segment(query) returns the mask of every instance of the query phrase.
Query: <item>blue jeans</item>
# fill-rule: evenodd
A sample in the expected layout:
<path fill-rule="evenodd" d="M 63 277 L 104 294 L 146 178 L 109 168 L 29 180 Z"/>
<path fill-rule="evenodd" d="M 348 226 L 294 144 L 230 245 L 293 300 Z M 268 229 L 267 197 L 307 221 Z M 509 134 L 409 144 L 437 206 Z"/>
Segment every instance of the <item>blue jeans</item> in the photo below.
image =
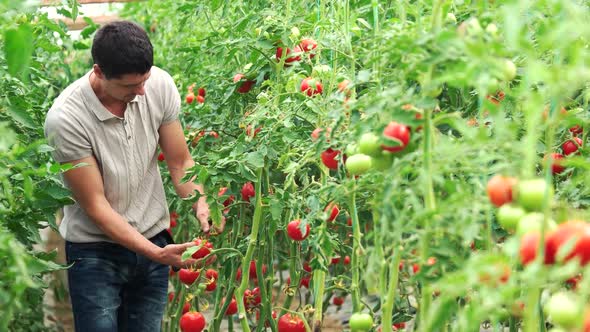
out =
<path fill-rule="evenodd" d="M 144 332 L 161 331 L 162 320 L 167 302 L 169 267 L 152 261 L 145 257 L 135 253 L 118 244 L 105 242 L 81 243 L 73 243 L 66 240 L 66 255 L 68 264 L 74 264 L 68 271 L 69 290 L 73 311 L 76 331 L 91 332 L 140 331 Z M 149 240 L 161 247 L 168 245 L 169 240 L 164 231 Z"/>

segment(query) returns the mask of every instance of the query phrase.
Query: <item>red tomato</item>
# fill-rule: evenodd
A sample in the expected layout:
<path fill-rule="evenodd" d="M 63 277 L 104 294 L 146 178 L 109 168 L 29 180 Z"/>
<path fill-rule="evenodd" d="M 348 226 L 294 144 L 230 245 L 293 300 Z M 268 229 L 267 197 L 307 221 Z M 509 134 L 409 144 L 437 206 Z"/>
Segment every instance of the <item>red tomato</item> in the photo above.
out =
<path fill-rule="evenodd" d="M 285 48 L 285 57 L 286 57 L 285 61 L 285 65 L 287 65 L 293 62 L 302 60 L 301 59 L 301 55 L 300 57 L 301 50 L 299 46 L 297 46 L 293 49 L 293 53 L 296 55 L 288 57 L 291 52 L 291 49 L 287 48 Z M 283 56 L 283 49 L 282 47 L 278 47 L 276 51 L 276 57 L 277 61 L 280 61 Z"/>
<path fill-rule="evenodd" d="M 539 232 L 534 231 L 524 235 L 521 239 L 520 250 L 520 255 L 522 265 L 527 265 L 533 261 L 536 257 L 540 239 L 540 235 Z"/>
<path fill-rule="evenodd" d="M 332 303 L 337 306 L 341 306 L 344 302 L 344 298 L 343 297 L 339 297 L 337 296 L 333 298 Z"/>
<path fill-rule="evenodd" d="M 344 265 L 349 265 L 351 260 L 350 258 L 351 257 L 347 255 L 346 257 L 345 255 L 344 262 L 343 260 Z"/>
<path fill-rule="evenodd" d="M 191 92 L 186 95 L 186 102 L 187 104 L 191 104 L 194 100 L 195 98 L 194 93 Z"/>
<path fill-rule="evenodd" d="M 230 195 L 223 203 L 224 207 L 227 207 L 234 202 L 235 198 L 235 196 L 234 195 Z M 219 197 L 223 196 L 227 191 L 228 189 L 227 187 L 223 187 L 219 189 L 218 195 Z"/>
<path fill-rule="evenodd" d="M 319 80 L 314 79 L 310 77 L 304 79 L 301 83 L 300 91 L 307 94 L 308 97 L 311 97 L 315 95 L 321 94 L 323 90 L 323 86 Z"/>
<path fill-rule="evenodd" d="M 257 279 L 256 262 L 256 260 L 252 260 L 250 263 L 249 270 L 249 278 L 252 279 Z M 263 263 L 262 270 L 262 274 L 266 274 L 267 266 L 264 264 Z"/>
<path fill-rule="evenodd" d="M 170 221 L 170 228 L 173 228 L 177 226 L 177 222 L 176 220 L 171 218 Z"/>
<path fill-rule="evenodd" d="M 158 156 L 158 161 L 162 162 L 163 161 L 165 160 L 165 157 L 163 153 L 161 151 Z"/>
<path fill-rule="evenodd" d="M 192 258 L 197 259 L 203 258 L 209 254 L 213 248 L 213 244 L 207 240 L 203 240 L 199 238 L 194 241 L 197 247 L 198 246 L 203 246 L 199 249 L 194 253 L 193 252 Z"/>
<path fill-rule="evenodd" d="M 566 168 L 562 165 L 561 160 L 564 158 L 562 154 L 556 153 L 552 153 L 551 155 L 552 161 L 551 168 L 552 172 L 554 175 L 562 173 L 565 169 Z M 543 159 L 547 160 L 550 156 L 547 156 Z"/>
<path fill-rule="evenodd" d="M 251 198 L 255 196 L 255 189 L 253 184 L 251 183 L 253 182 L 248 182 L 244 184 L 241 190 L 241 194 L 243 202 L 244 201 L 249 202 Z"/>
<path fill-rule="evenodd" d="M 311 277 L 309 276 L 305 277 L 302 277 L 300 282 L 300 286 L 304 287 L 309 289 L 310 281 L 311 281 Z"/>
<path fill-rule="evenodd" d="M 487 190 L 488 196 L 492 204 L 494 204 L 497 208 L 505 204 L 512 202 L 513 198 L 513 187 L 517 182 L 516 178 L 508 177 L 500 175 L 495 175 L 488 181 L 487 186 Z"/>
<path fill-rule="evenodd" d="M 184 314 L 190 311 L 190 304 L 189 302 L 185 302 L 184 306 L 183 304 L 182 314 Z"/>
<path fill-rule="evenodd" d="M 230 302 L 226 310 L 225 315 L 233 315 L 237 313 L 238 311 L 237 302 L 234 296 Z M 225 301 L 225 299 L 224 297 L 222 304 L 223 306 L 223 302 Z"/>
<path fill-rule="evenodd" d="M 333 150 L 332 148 L 328 148 L 328 149 L 321 153 L 321 159 L 324 165 L 330 169 L 338 169 L 338 161 L 336 158 L 340 152 L 339 150 Z"/>
<path fill-rule="evenodd" d="M 304 262 L 303 265 L 303 270 L 309 273 L 313 272 L 312 271 L 312 269 L 308 262 Z"/>
<path fill-rule="evenodd" d="M 338 205 L 333 203 L 331 203 L 327 205 L 325 209 L 326 212 L 330 212 L 330 215 L 327 220 L 328 222 L 332 222 L 336 219 L 339 214 L 339 210 L 340 212 Z"/>
<path fill-rule="evenodd" d="M 288 313 L 278 319 L 278 332 L 304 332 L 306 331 L 304 322 L 302 320 L 299 316 Z"/>
<path fill-rule="evenodd" d="M 182 332 L 200 332 L 206 327 L 206 322 L 205 318 L 201 313 L 197 312 L 188 312 L 183 314 L 180 320 L 180 328 Z"/>
<path fill-rule="evenodd" d="M 581 125 L 576 125 L 570 128 L 569 129 L 569 130 L 572 134 L 577 135 L 583 133 L 583 127 L 579 126 Z"/>
<path fill-rule="evenodd" d="M 584 244 L 580 240 L 588 226 L 585 222 L 579 221 L 569 221 L 559 225 L 554 231 L 553 231 L 547 235 L 545 245 L 545 264 L 551 264 L 555 263 L 557 254 L 560 248 L 569 241 L 573 241 L 577 238 L 576 242 L 570 251 L 566 254 L 565 259 L 566 261 L 574 257 L 574 255 L 582 248 L 578 248 L 578 244 Z"/>
<path fill-rule="evenodd" d="M 331 264 L 334 265 L 338 264 L 340 261 L 340 257 L 334 257 L 332 258 L 331 259 Z"/>
<path fill-rule="evenodd" d="M 400 329 L 404 329 L 405 327 L 405 322 L 400 322 L 402 323 L 394 323 L 392 326 L 393 331 L 398 331 Z"/>
<path fill-rule="evenodd" d="M 257 287 L 252 290 L 247 289 L 244 293 L 244 299 L 243 297 L 244 305 L 248 308 L 252 308 L 258 306 L 261 302 L 261 298 L 260 291 L 258 287 Z"/>
<path fill-rule="evenodd" d="M 205 102 L 205 98 L 203 96 L 199 95 L 197 97 L 197 102 L 203 104 Z"/>
<path fill-rule="evenodd" d="M 306 233 L 302 234 L 300 227 L 301 220 L 297 219 L 290 222 L 289 223 L 287 227 L 287 233 L 290 238 L 295 241 L 302 241 L 309 235 L 310 231 L 310 226 L 308 223 L 306 226 Z"/>
<path fill-rule="evenodd" d="M 213 281 L 208 281 L 206 284 L 206 291 L 214 291 L 216 288 L 216 280 L 211 280 Z"/>
<path fill-rule="evenodd" d="M 311 133 L 312 141 L 316 141 L 324 130 L 323 128 L 317 128 Z M 331 141 L 329 139 L 331 132 L 331 128 L 327 128 L 324 135 L 326 138 L 326 142 L 327 142 Z"/>
<path fill-rule="evenodd" d="M 578 137 L 574 137 L 573 140 L 569 140 L 562 145 L 562 148 L 563 152 L 566 156 L 577 152 L 580 146 L 581 147 L 583 143 L 583 140 Z"/>
<path fill-rule="evenodd" d="M 249 92 L 256 81 L 246 79 L 238 88 L 236 91 L 239 93 L 245 93 Z M 236 74 L 233 79 L 234 83 L 238 82 L 244 78 L 244 74 Z"/>
<path fill-rule="evenodd" d="M 206 92 L 204 88 L 202 87 L 201 86 L 198 90 L 198 96 L 200 96 L 204 98 L 206 96 Z"/>
<path fill-rule="evenodd" d="M 417 274 L 420 270 L 421 269 L 419 264 L 415 263 L 412 266 L 412 270 L 414 274 Z"/>
<path fill-rule="evenodd" d="M 302 38 L 300 45 L 299 44 L 300 48 L 303 52 L 305 52 L 309 53 L 309 58 L 311 59 L 316 56 L 314 52 L 311 52 L 317 48 L 317 42 L 314 40 L 310 38 L 304 38 L 303 40 Z"/>
<path fill-rule="evenodd" d="M 350 94 L 350 89 L 347 87 L 349 86 L 351 82 L 349 80 L 345 79 L 338 84 L 338 91 L 345 94 L 347 96 L 351 95 Z"/>
<path fill-rule="evenodd" d="M 192 285 L 197 278 L 199 277 L 200 273 L 199 271 L 190 269 L 180 269 L 178 273 L 179 279 L 181 282 L 187 285 Z"/>
<path fill-rule="evenodd" d="M 576 290 L 577 288 L 578 283 L 581 281 L 583 275 L 579 274 L 566 280 L 566 284 L 568 285 L 570 289 Z"/>
<path fill-rule="evenodd" d="M 248 136 L 252 136 L 252 138 L 256 137 L 257 133 L 259 133 L 261 131 L 262 127 L 259 127 L 252 131 L 252 126 L 250 125 L 248 125 L 246 129 L 246 135 Z"/>
<path fill-rule="evenodd" d="M 273 310 L 271 314 L 274 321 L 275 318 L 276 320 L 277 315 L 276 311 Z M 260 320 L 260 312 L 258 309 L 256 312 L 256 319 L 257 321 Z M 268 321 L 268 319 L 265 323 L 265 327 L 269 327 L 270 325 Z"/>
<path fill-rule="evenodd" d="M 168 295 L 168 302 L 170 302 L 174 299 L 175 293 L 173 292 L 169 292 Z"/>
<path fill-rule="evenodd" d="M 216 286 L 216 281 L 218 278 L 218 273 L 216 270 L 212 269 L 208 269 L 206 272 L 207 287 L 206 288 L 207 291 L 211 291 L 215 290 Z"/>
<path fill-rule="evenodd" d="M 410 132 L 407 126 L 396 122 L 392 121 L 386 127 L 383 131 L 383 135 L 388 139 L 396 140 L 399 144 L 392 146 L 382 145 L 382 149 L 392 152 L 397 152 L 402 151 L 406 147 L 409 142 L 410 138 Z"/>

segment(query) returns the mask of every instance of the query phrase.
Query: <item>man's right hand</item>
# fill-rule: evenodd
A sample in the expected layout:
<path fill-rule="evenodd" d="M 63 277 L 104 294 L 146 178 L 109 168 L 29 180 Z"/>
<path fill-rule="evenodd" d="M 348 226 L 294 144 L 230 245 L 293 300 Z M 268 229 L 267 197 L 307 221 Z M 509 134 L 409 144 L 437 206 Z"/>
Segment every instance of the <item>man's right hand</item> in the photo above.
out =
<path fill-rule="evenodd" d="M 195 242 L 188 242 L 181 244 L 171 244 L 167 245 L 159 250 L 154 258 L 154 260 L 162 264 L 171 266 L 179 268 L 186 268 L 190 266 L 196 266 L 197 260 L 192 258 L 182 261 L 182 254 L 190 247 L 195 246 Z"/>

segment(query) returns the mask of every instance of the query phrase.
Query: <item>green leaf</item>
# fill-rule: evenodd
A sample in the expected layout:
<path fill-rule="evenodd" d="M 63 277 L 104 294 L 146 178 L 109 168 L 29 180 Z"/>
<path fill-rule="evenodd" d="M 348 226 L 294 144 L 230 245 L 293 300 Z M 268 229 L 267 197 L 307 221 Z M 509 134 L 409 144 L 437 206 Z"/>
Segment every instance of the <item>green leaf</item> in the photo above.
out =
<path fill-rule="evenodd" d="M 90 46 L 88 41 L 75 41 L 73 44 L 73 48 L 77 50 L 81 50 L 90 49 Z"/>
<path fill-rule="evenodd" d="M 8 109 L 8 113 L 15 121 L 19 123 L 25 127 L 32 129 L 35 129 L 36 127 L 34 120 L 31 117 L 25 110 L 19 108 L 13 107 L 12 107 Z"/>
<path fill-rule="evenodd" d="M 84 19 L 88 24 L 88 19 L 91 23 L 81 31 L 81 37 L 85 38 L 86 39 L 87 38 L 93 33 L 97 30 L 98 26 L 91 21 L 91 20 L 86 17 L 84 17 Z"/>
<path fill-rule="evenodd" d="M 28 200 L 32 200 L 33 198 L 33 182 L 30 176 L 28 175 L 23 175 L 23 187 L 25 196 Z"/>
<path fill-rule="evenodd" d="M 65 8 L 61 8 L 57 10 L 57 13 L 66 17 L 72 19 L 72 13 L 66 9 Z"/>
<path fill-rule="evenodd" d="M 5 40 L 5 56 L 8 67 L 8 71 L 12 76 L 21 78 L 25 76 L 28 71 L 28 68 L 33 50 L 33 38 L 32 27 L 28 24 L 22 24 L 16 29 L 10 29 L 6 31 L 4 36 Z"/>
<path fill-rule="evenodd" d="M 78 8 L 78 1 L 76 0 L 70 0 L 70 5 L 72 8 L 72 20 L 74 20 L 75 21 L 77 19 L 79 11 Z"/>
<path fill-rule="evenodd" d="M 261 151 L 256 151 L 247 154 L 246 159 L 247 164 L 255 168 L 260 168 L 264 166 L 264 156 Z"/>
<path fill-rule="evenodd" d="M 10 128 L 8 123 L 7 122 L 4 122 L 0 123 L 0 152 L 8 151 L 12 145 L 16 142 L 16 133 Z"/>
<path fill-rule="evenodd" d="M 55 263 L 51 261 L 46 261 L 38 259 L 33 258 L 27 262 L 28 271 L 31 275 L 35 275 L 41 273 L 45 273 L 55 271 L 63 270 L 68 268 L 74 264 L 66 266 Z"/>
<path fill-rule="evenodd" d="M 277 198 L 278 197 L 273 197 L 271 200 L 270 207 L 270 211 L 273 219 L 276 220 L 280 220 L 284 207 L 284 202 Z"/>
<path fill-rule="evenodd" d="M 37 152 L 40 153 L 44 153 L 51 152 L 55 150 L 54 148 L 46 144 L 42 144 L 37 148 Z"/>

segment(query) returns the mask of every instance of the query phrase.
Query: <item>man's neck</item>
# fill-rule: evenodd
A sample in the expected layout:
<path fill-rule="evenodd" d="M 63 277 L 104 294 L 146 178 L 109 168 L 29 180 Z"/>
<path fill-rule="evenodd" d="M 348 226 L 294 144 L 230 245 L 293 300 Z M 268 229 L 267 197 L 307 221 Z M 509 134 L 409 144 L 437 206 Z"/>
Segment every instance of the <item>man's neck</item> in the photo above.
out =
<path fill-rule="evenodd" d="M 100 82 L 92 71 L 89 78 L 91 86 L 95 94 L 99 100 L 108 111 L 117 116 L 123 117 L 125 111 L 127 107 L 127 103 L 117 100 L 106 94 L 102 88 Z"/>

